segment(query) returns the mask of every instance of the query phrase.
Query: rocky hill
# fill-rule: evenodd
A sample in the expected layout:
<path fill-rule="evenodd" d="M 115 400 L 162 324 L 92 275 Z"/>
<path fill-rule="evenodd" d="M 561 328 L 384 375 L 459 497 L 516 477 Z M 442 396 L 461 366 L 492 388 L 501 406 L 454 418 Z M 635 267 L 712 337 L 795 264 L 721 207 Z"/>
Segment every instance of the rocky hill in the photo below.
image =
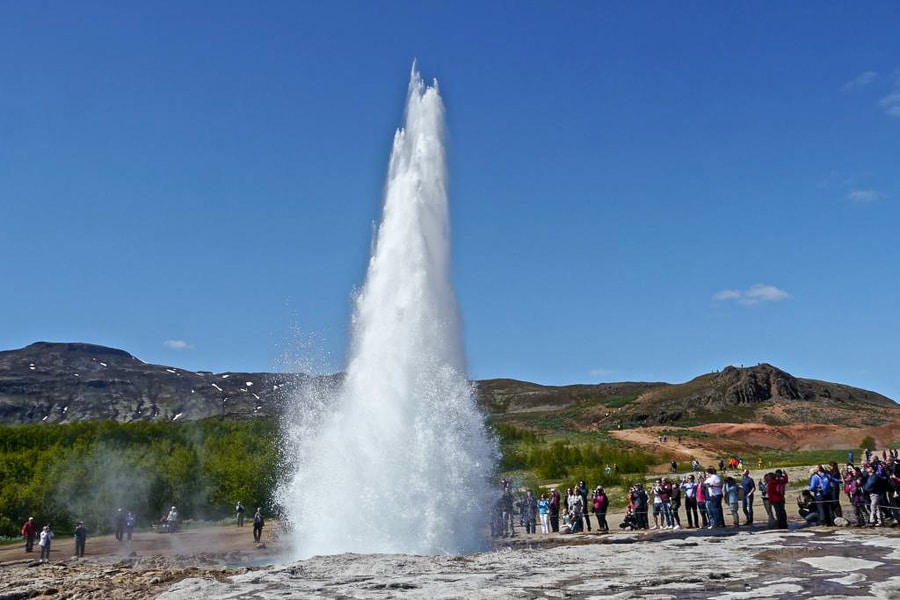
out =
<path fill-rule="evenodd" d="M 767 422 L 773 425 L 812 422 L 876 425 L 900 420 L 900 405 L 880 394 L 839 384 L 797 378 L 768 364 L 745 368 L 728 367 L 719 372 L 702 375 L 684 384 L 630 382 L 553 387 L 506 379 L 478 381 L 479 403 L 493 419 L 541 432 L 615 429 L 637 425 L 679 424 L 685 426 L 711 422 Z M 87 344 L 39 342 L 21 349 L 0 352 L 0 423 L 64 422 L 100 419 L 123 421 L 148 420 L 195 420 L 212 417 L 247 418 L 280 414 L 292 392 L 302 386 L 333 387 L 339 376 L 312 379 L 304 374 L 192 372 L 172 367 L 148 364 L 122 350 Z"/>
<path fill-rule="evenodd" d="M 229 373 L 193 372 L 171 367 L 148 364 L 124 351 L 90 344 L 37 342 L 22 349 L 0 352 L 0 424 L 43 422 L 55 423 L 99 419 L 109 419 L 123 422 L 141 420 L 197 420 L 211 417 L 248 418 L 279 413 L 287 392 L 311 380 L 304 375 L 264 373 Z"/>
<path fill-rule="evenodd" d="M 693 426 L 703 423 L 766 423 L 772 425 L 789 425 L 799 423 L 831 423 L 852 426 L 876 426 L 900 421 L 900 405 L 880 394 L 840 384 L 795 377 L 769 364 L 762 364 L 741 369 L 730 365 L 721 371 L 705 374 L 683 384 L 651 383 L 628 383 L 550 387 L 505 380 L 480 382 L 481 393 L 491 411 L 500 419 L 511 424 L 541 432 L 565 430 L 580 431 L 663 425 Z"/>

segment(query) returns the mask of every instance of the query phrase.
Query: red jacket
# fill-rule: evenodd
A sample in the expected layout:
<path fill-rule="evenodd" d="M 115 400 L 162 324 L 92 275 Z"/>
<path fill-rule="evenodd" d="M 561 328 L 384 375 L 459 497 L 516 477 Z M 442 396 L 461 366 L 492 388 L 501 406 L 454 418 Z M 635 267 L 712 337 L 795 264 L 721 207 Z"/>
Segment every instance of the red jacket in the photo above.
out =
<path fill-rule="evenodd" d="M 24 537 L 35 537 L 37 528 L 33 521 L 29 520 L 24 523 L 21 529 L 21 535 Z"/>
<path fill-rule="evenodd" d="M 776 503 L 785 502 L 785 492 L 788 481 L 788 476 L 784 474 L 780 476 L 771 477 L 767 483 L 768 495 L 768 501 L 771 503 Z"/>

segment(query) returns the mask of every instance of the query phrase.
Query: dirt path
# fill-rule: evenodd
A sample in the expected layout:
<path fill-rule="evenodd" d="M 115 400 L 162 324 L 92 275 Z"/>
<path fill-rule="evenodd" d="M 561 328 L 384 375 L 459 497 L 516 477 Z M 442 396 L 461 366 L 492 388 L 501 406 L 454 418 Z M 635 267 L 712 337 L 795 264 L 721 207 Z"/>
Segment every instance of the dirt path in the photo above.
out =
<path fill-rule="evenodd" d="M 617 439 L 629 442 L 643 447 L 649 451 L 659 454 L 661 458 L 665 455 L 674 456 L 679 465 L 679 470 L 685 470 L 692 459 L 696 458 L 704 466 L 717 465 L 720 458 L 716 453 L 705 447 L 695 438 L 669 436 L 666 441 L 660 441 L 660 432 L 667 428 L 655 427 L 609 431 L 611 435 Z M 661 464 L 656 470 L 669 471 L 669 461 Z"/>

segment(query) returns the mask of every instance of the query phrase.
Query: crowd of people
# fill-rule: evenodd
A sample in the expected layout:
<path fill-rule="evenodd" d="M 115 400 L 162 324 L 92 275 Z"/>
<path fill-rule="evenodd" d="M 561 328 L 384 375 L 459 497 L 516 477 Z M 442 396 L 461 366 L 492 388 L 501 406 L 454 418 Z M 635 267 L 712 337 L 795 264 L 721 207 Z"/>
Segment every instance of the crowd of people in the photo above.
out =
<path fill-rule="evenodd" d="M 599 532 L 609 532 L 606 516 L 609 505 L 609 499 L 603 487 L 598 485 L 591 492 L 583 480 L 567 490 L 563 496 L 555 486 L 537 498 L 531 490 L 526 490 L 521 498 L 516 499 L 510 480 L 503 478 L 501 482 L 501 490 L 494 504 L 491 525 L 491 536 L 496 537 L 515 537 L 516 522 L 525 529 L 526 534 L 536 534 L 538 523 L 542 534 L 555 533 L 574 533 L 582 531 L 592 531 L 590 513 L 594 514 Z"/>
<path fill-rule="evenodd" d="M 650 484 L 636 483 L 628 489 L 626 514 L 619 528 L 630 530 L 699 529 L 751 526 L 757 521 L 756 508 L 762 506 L 766 526 L 784 529 L 788 527 L 788 494 L 789 478 L 786 470 L 776 469 L 755 479 L 739 458 L 702 470 L 696 460 L 692 461 L 693 472 L 680 477 L 658 477 Z M 798 515 L 809 525 L 900 526 L 900 460 L 897 450 L 884 450 L 880 456 L 866 449 L 865 460 L 859 465 L 854 464 L 852 451 L 843 470 L 836 462 L 812 467 L 808 481 L 803 481 L 796 502 Z M 531 489 L 516 493 L 510 481 L 502 478 L 500 491 L 493 507 L 491 531 L 493 537 L 515 537 L 517 523 L 527 534 L 542 533 L 575 533 L 592 531 L 592 514 L 599 532 L 608 532 L 609 497 L 602 486 L 596 486 L 592 492 L 583 480 L 561 493 L 555 486 L 537 496 Z M 849 503 L 853 520 L 839 521 L 845 517 L 841 501 Z M 724 470 L 726 466 L 736 469 L 733 475 Z"/>

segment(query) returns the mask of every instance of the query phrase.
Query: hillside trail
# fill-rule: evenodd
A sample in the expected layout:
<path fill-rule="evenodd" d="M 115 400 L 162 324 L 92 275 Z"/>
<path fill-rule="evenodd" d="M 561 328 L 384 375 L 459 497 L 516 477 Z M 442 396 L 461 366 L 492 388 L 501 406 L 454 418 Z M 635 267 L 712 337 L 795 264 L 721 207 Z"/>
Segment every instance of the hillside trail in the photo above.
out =
<path fill-rule="evenodd" d="M 670 462 L 673 457 L 679 464 L 688 463 L 693 459 L 697 459 L 703 467 L 717 465 L 720 457 L 717 453 L 705 447 L 696 438 L 669 436 L 661 439 L 661 431 L 665 428 L 651 427 L 640 428 L 610 431 L 611 435 L 617 439 L 640 446 L 662 458 L 668 458 L 667 462 L 662 462 L 654 469 L 659 472 L 668 472 L 670 468 Z"/>

